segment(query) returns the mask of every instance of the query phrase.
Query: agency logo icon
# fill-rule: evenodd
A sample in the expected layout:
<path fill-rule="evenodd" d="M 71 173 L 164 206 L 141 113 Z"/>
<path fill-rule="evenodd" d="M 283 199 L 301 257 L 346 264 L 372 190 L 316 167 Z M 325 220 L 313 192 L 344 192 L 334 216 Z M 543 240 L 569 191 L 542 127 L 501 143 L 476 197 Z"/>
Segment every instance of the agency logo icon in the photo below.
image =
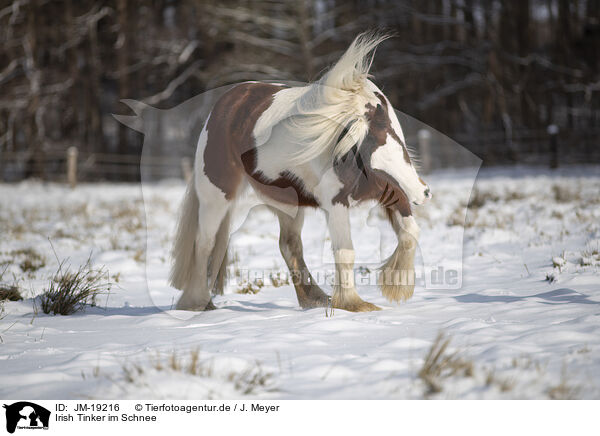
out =
<path fill-rule="evenodd" d="M 51 412 L 43 407 L 31 402 L 22 401 L 8 405 L 4 405 L 6 417 L 6 429 L 10 434 L 14 433 L 16 429 L 48 429 Z"/>

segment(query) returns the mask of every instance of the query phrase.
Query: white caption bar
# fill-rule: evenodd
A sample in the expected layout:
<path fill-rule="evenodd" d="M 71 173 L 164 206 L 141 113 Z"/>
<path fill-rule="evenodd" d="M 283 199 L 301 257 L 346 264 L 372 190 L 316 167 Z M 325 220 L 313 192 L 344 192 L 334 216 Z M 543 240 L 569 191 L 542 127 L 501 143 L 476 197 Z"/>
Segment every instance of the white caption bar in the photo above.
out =
<path fill-rule="evenodd" d="M 259 435 L 305 434 L 308 430 L 313 434 L 387 435 L 398 434 L 417 435 L 421 434 L 500 435 L 505 436 L 517 430 L 517 434 L 576 435 L 598 434 L 595 420 L 597 403 L 590 401 L 552 402 L 546 401 L 295 401 L 256 400 L 252 401 L 172 401 L 168 400 L 136 401 L 99 401 L 1 400 L 5 410 L 0 419 L 0 434 L 13 434 L 21 436 L 37 433 L 32 430 L 44 430 L 43 435 L 112 435 L 144 433 L 157 434 L 165 432 L 181 431 L 205 434 L 213 430 L 221 434 Z"/>

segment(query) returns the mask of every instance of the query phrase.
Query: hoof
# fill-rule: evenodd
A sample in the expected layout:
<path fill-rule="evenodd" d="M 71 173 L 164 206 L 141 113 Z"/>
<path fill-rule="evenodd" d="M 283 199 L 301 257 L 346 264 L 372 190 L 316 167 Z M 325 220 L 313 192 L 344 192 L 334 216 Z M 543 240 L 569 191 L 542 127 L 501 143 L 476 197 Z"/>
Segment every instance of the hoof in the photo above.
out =
<path fill-rule="evenodd" d="M 212 299 L 211 299 L 206 306 L 204 310 L 207 311 L 211 310 L 215 310 L 218 308 L 213 304 Z"/>
<path fill-rule="evenodd" d="M 306 293 L 297 291 L 298 300 L 300 305 L 303 309 L 306 309 L 322 307 L 331 307 L 331 297 L 324 292 L 321 288 L 315 285 L 308 287 L 308 288 Z"/>
<path fill-rule="evenodd" d="M 317 298 L 309 298 L 299 301 L 301 308 L 306 309 L 324 307 L 331 307 L 331 297 L 325 294 L 324 296 Z"/>
<path fill-rule="evenodd" d="M 381 310 L 381 308 L 371 303 L 363 301 L 363 300 L 357 297 L 358 298 L 353 298 L 342 301 L 333 301 L 332 307 L 352 312 L 364 312 L 377 311 Z"/>
<path fill-rule="evenodd" d="M 184 301 L 183 302 L 181 298 L 176 305 L 176 310 L 196 311 L 196 312 L 212 310 L 215 310 L 216 308 L 212 302 L 212 300 L 208 300 L 210 301 L 204 305 L 195 303 L 195 302 Z"/>

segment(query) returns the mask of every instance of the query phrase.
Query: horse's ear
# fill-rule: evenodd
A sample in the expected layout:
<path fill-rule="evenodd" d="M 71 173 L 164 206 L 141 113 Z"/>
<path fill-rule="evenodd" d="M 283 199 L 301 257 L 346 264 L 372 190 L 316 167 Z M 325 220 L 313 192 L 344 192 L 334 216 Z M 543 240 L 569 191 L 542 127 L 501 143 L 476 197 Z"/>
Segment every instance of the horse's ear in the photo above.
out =
<path fill-rule="evenodd" d="M 135 116 L 123 115 L 112 114 L 116 120 L 132 129 L 143 133 L 143 116 L 145 112 L 152 108 L 144 103 L 134 100 L 128 99 L 124 99 L 120 101 L 128 106 L 136 114 Z"/>

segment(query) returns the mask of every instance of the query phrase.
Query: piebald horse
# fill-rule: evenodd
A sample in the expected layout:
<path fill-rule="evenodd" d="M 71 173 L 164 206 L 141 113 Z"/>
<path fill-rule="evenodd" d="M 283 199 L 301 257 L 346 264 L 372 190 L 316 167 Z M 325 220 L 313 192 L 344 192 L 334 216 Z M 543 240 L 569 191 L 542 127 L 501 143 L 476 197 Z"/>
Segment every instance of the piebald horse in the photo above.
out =
<path fill-rule="evenodd" d="M 223 266 L 230 234 L 230 217 L 238 197 L 248 188 L 253 189 L 263 203 L 272 209 L 279 219 L 280 229 L 279 248 L 292 276 L 304 278 L 293 282 L 299 303 L 302 308 L 329 306 L 350 311 L 372 311 L 380 308 L 361 299 L 355 289 L 353 270 L 355 256 L 350 232 L 349 209 L 364 200 L 378 200 L 385 210 L 398 238 L 398 247 L 382 267 L 379 284 L 384 295 L 391 301 L 407 300 L 414 292 L 414 258 L 419 229 L 411 212 L 411 204 L 421 204 L 432 195 L 413 167 L 400 124 L 389 101 L 368 76 L 374 50 L 385 37 L 363 34 L 358 36 L 334 66 L 317 82 L 299 87 L 257 82 L 242 83 L 231 88 L 215 103 L 199 137 L 194 164 L 194 173 L 182 203 L 173 251 L 173 264 L 170 276 L 171 286 L 184 291 L 176 306 L 180 310 L 200 310 L 215 309 L 210 297 Z M 304 261 L 301 234 L 304 207 L 320 208 L 325 212 L 334 255 L 336 276 L 331 298 L 316 285 Z"/>

